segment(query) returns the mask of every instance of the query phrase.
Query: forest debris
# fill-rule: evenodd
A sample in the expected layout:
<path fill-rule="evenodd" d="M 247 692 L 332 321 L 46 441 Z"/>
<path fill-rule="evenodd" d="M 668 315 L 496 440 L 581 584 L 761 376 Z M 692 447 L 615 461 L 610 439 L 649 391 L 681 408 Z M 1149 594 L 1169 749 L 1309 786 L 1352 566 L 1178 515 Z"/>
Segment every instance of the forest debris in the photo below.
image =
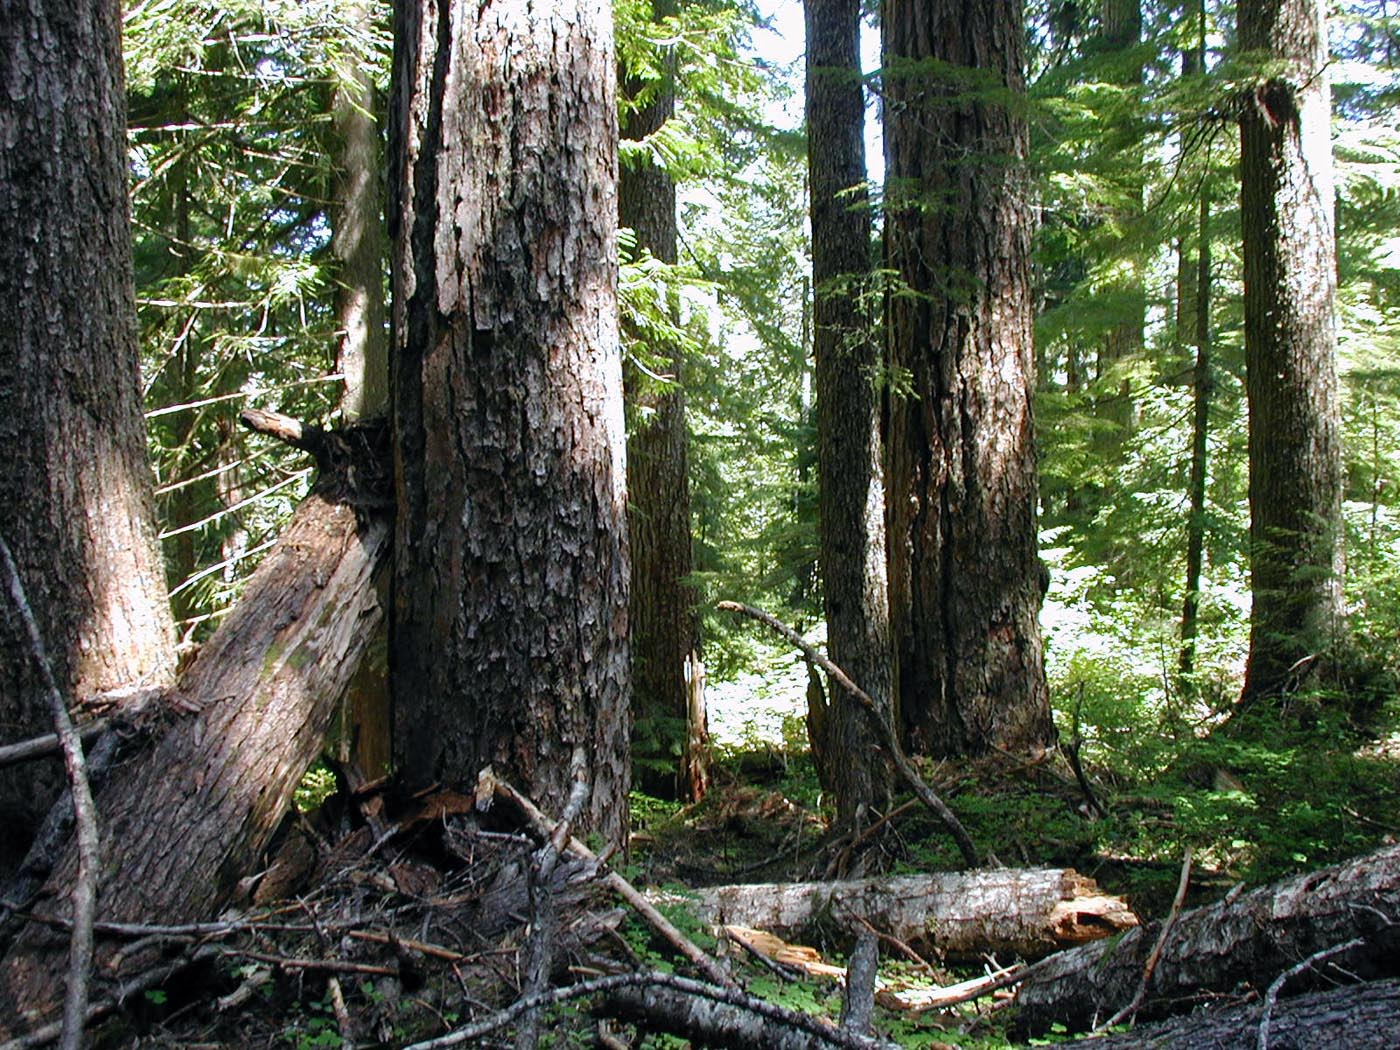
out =
<path fill-rule="evenodd" d="M 895 770 L 922 803 L 938 818 L 954 839 L 968 867 L 975 868 L 981 864 L 976 848 L 961 822 L 941 798 L 927 785 L 903 751 L 887 711 L 885 711 L 839 667 L 808 643 L 794 630 L 770 614 L 751 606 L 731 601 L 722 601 L 716 606 L 721 610 L 737 612 L 756 620 L 780 635 L 800 650 L 809 664 L 815 663 L 826 671 L 829 677 L 843 688 L 850 699 L 865 710 Z"/>
<path fill-rule="evenodd" d="M 1386 979 L 1304 994 L 1280 1001 L 1269 1020 L 1270 1044 L 1277 1048 L 1344 1048 L 1348 1050 L 1394 1050 L 1400 1025 L 1400 979 Z M 1258 1047 L 1264 1005 L 1258 1002 L 1226 1009 L 1210 1009 L 1134 1029 L 1126 1033 L 1081 1041 L 1091 1050 L 1201 1050 L 1205 1048 Z"/>
<path fill-rule="evenodd" d="M 865 931 L 858 937 L 856 947 L 848 961 L 840 1025 L 842 1030 L 858 1036 L 870 1036 L 874 1007 L 878 965 L 878 939 L 873 932 Z"/>
<path fill-rule="evenodd" d="M 817 949 L 803 945 L 791 944 L 770 932 L 734 925 L 724 925 L 723 932 L 734 942 L 753 954 L 776 964 L 807 975 L 842 980 L 846 977 L 846 968 L 825 962 Z"/>
<path fill-rule="evenodd" d="M 732 977 L 712 958 L 698 947 L 668 920 L 629 882 L 615 871 L 607 870 L 601 881 L 638 911 L 645 920 L 709 979 L 722 987 L 736 988 Z M 476 796 L 479 806 L 495 796 L 508 800 L 520 810 L 536 833 L 548 838 L 556 827 L 532 802 L 507 783 L 497 778 L 488 766 L 479 775 Z M 568 850 L 584 860 L 602 865 L 602 861 L 580 841 L 570 835 L 566 844 Z"/>
<path fill-rule="evenodd" d="M 1157 939 L 1163 941 L 1159 961 L 1149 981 L 1139 1016 L 1159 1017 L 1199 1003 L 1204 995 L 1238 992 L 1241 986 L 1263 987 L 1298 960 L 1360 936 L 1364 944 L 1347 954 L 1347 969 L 1363 979 L 1400 973 L 1400 929 L 1393 921 L 1400 913 L 1400 844 L 1321 871 L 1304 874 L 1183 913 L 1165 938 L 1159 937 L 1160 922 L 1131 931 L 1118 940 L 1087 945 L 1049 959 L 1044 969 L 1022 984 L 1017 1000 L 1016 1028 L 1022 1034 L 1038 1034 L 1059 1023 L 1073 1031 L 1084 1030 L 1131 1000 L 1141 981 L 1148 955 Z"/>
<path fill-rule="evenodd" d="M 1177 890 L 1170 910 L 1143 968 L 1142 976 L 1136 992 L 1130 1002 L 1099 1027 L 1106 1029 L 1132 1018 L 1139 1008 L 1146 994 L 1147 989 L 1160 958 L 1165 943 L 1180 916 L 1189 886 L 1192 863 L 1192 855 L 1189 849 L 1184 857 Z"/>
<path fill-rule="evenodd" d="M 905 943 L 921 943 L 948 957 L 977 957 L 986 952 L 1036 957 L 1113 934 L 1138 924 L 1124 899 L 1103 893 L 1094 881 L 1069 869 L 995 869 L 972 872 L 874 878 L 833 882 L 734 885 L 697 889 L 699 917 L 719 925 L 729 924 L 765 930 L 789 938 L 818 927 L 841 929 L 853 936 L 865 923 Z"/>

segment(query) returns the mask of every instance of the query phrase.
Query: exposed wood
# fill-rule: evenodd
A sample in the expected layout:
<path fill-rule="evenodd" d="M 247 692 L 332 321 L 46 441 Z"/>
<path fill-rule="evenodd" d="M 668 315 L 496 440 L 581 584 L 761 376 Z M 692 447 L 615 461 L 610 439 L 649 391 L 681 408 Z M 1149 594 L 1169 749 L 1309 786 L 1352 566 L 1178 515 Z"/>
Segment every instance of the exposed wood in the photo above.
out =
<path fill-rule="evenodd" d="M 108 922 L 201 920 L 227 903 L 269 842 L 300 778 L 320 750 L 335 707 L 370 635 L 383 615 L 373 582 L 388 560 L 388 521 L 366 509 L 384 497 L 372 487 L 356 507 L 326 499 L 325 491 L 357 491 L 356 476 L 326 474 L 297 511 L 281 540 L 251 578 L 243 599 L 183 675 L 177 689 L 196 713 L 176 717 L 148 754 L 118 766 L 98 800 L 104 816 L 101 844 L 108 861 L 98 918 Z M 44 1019 L 55 1007 L 55 937 L 31 922 L 0 964 L 0 1002 L 13 1004 L 14 1014 L 0 1017 L 0 1033 Z M 42 915 L 67 916 L 76 860 L 70 848 L 34 909 Z M 346 449 L 374 446 L 373 428 L 357 428 L 336 444 Z M 120 980 L 150 961 L 137 951 L 105 978 Z M 358 478 L 383 476 L 375 463 L 358 463 Z M 111 955 L 100 947 L 99 962 Z"/>
<path fill-rule="evenodd" d="M 722 610 L 738 612 L 756 620 L 782 636 L 801 651 L 808 662 L 822 667 L 831 679 L 842 687 L 850 698 L 865 710 L 896 771 L 920 801 L 934 813 L 952 835 L 969 867 L 976 867 L 980 862 L 976 848 L 962 823 L 943 801 L 923 780 L 905 754 L 886 710 L 882 708 L 839 667 L 804 640 L 797 632 L 766 612 L 741 603 L 722 601 L 716 606 Z"/>
<path fill-rule="evenodd" d="M 875 878 L 839 882 L 733 885 L 696 890 L 699 916 L 708 922 L 760 928 L 789 938 L 820 927 L 829 933 L 834 929 L 853 936 L 865 921 L 878 931 L 951 957 L 972 957 L 991 952 L 1037 956 L 1105 937 L 1138 924 L 1124 900 L 1103 893 L 1092 880 L 1069 869 L 996 869 L 973 872 Z"/>
<path fill-rule="evenodd" d="M 1400 972 L 1400 937 L 1391 921 L 1400 916 L 1400 846 L 1393 846 L 1332 868 L 1296 877 L 1181 914 L 1164 943 L 1138 1015 L 1156 1018 L 1201 1002 L 1204 995 L 1235 993 L 1250 984 L 1260 992 L 1278 975 L 1300 959 L 1361 935 L 1366 944 L 1339 961 L 1360 977 L 1388 976 Z M 1152 923 L 1114 941 L 1092 944 L 1060 955 L 1020 986 L 1016 1027 L 1023 1033 L 1040 1033 L 1059 1022 L 1072 1031 L 1086 1029 L 1130 1002 L 1141 980 L 1148 955 L 1159 936 L 1160 924 Z"/>
<path fill-rule="evenodd" d="M 1274 1050 L 1393 1050 L 1400 1027 L 1400 980 L 1391 979 L 1345 986 L 1303 995 L 1281 1001 L 1272 1013 L 1268 1028 L 1268 1046 Z M 1257 1003 L 1225 1010 L 1209 1010 L 1135 1029 L 1127 1033 L 1084 1042 L 1092 1050 L 1234 1050 L 1259 1046 L 1264 1005 Z"/>

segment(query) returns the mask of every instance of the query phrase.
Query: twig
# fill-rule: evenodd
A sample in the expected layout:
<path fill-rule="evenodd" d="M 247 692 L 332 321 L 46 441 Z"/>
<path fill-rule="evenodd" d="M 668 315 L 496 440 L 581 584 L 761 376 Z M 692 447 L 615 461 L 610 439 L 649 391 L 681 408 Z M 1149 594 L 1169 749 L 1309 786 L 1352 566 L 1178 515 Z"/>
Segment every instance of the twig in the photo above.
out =
<path fill-rule="evenodd" d="M 841 685 L 852 698 L 866 710 L 898 773 L 920 801 L 935 814 L 954 839 L 968 866 L 975 868 L 981 863 L 976 848 L 962 823 L 936 793 L 925 783 L 904 752 L 886 713 L 840 668 L 803 639 L 797 632 L 770 614 L 748 605 L 730 601 L 721 601 L 717 607 L 722 610 L 741 613 L 765 625 L 799 649 L 807 660 L 823 668 L 831 679 Z"/>
<path fill-rule="evenodd" d="M 1344 953 L 1365 943 L 1365 937 L 1358 937 L 1338 945 L 1316 952 L 1282 973 L 1270 985 L 1265 996 L 1258 1028 L 1257 1050 L 1269 1050 L 1269 1030 L 1273 1013 L 1279 994 L 1287 981 L 1311 968 L 1318 963 L 1336 955 Z"/>
<path fill-rule="evenodd" d="M 649 924 L 690 961 L 711 981 L 726 988 L 737 988 L 733 978 L 712 958 L 697 946 L 669 921 L 624 878 L 615 871 L 608 870 L 602 881 L 637 911 Z M 494 796 L 508 800 L 520 810 L 537 834 L 547 837 L 552 835 L 555 825 L 527 798 L 507 783 L 495 777 L 489 766 L 478 776 L 477 797 L 479 806 Z M 569 837 L 566 845 L 568 850 L 583 860 L 601 863 L 595 854 L 576 838 Z"/>
<path fill-rule="evenodd" d="M 3 568 L 7 589 L 27 632 L 31 653 L 41 677 L 64 758 L 64 763 L 72 797 L 77 828 L 78 870 L 72 894 L 73 927 L 70 938 L 69 963 L 60 1044 L 63 1050 L 79 1050 L 86 1021 L 89 993 L 88 983 L 93 953 L 93 926 L 96 902 L 96 883 L 100 862 L 96 812 L 86 772 L 82 745 L 54 676 L 39 628 L 8 545 L 0 536 L 0 564 Z"/>
<path fill-rule="evenodd" d="M 1095 1032 L 1107 1029 L 1135 1015 L 1144 1001 L 1148 986 L 1155 971 L 1168 938 L 1181 913 L 1189 885 L 1192 862 L 1191 850 L 1187 850 L 1184 857 L 1177 889 L 1171 908 L 1152 950 L 1145 963 L 1142 976 L 1137 989 L 1131 1001 L 1106 1021 L 1096 1027 Z"/>
<path fill-rule="evenodd" d="M 528 887 L 532 929 L 526 948 L 526 975 L 521 991 L 524 998 L 536 996 L 548 988 L 554 953 L 557 915 L 550 884 L 573 823 L 577 819 L 589 797 L 585 751 L 582 747 L 574 749 L 571 764 L 573 782 L 563 815 L 544 844 L 534 855 Z M 539 1040 L 540 1011 L 532 1010 L 525 1014 L 517 1031 L 516 1050 L 535 1050 Z"/>

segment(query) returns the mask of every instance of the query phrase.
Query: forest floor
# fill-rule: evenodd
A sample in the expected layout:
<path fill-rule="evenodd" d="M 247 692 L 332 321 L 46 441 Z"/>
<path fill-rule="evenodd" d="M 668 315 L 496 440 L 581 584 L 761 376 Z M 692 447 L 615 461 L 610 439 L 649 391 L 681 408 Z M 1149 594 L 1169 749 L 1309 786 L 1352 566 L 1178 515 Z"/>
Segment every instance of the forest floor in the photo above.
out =
<path fill-rule="evenodd" d="M 387 803 L 392 835 L 374 835 L 356 806 L 334 796 L 315 812 L 292 818 L 264 878 L 223 931 L 169 937 L 166 953 L 197 958 L 179 976 L 130 996 L 99 1032 L 94 1046 L 273 1047 L 396 1047 L 435 1037 L 513 1002 L 521 993 L 529 935 L 528 873 L 538 844 L 502 805 L 483 815 L 468 797 L 444 792 Z M 1322 866 L 1400 839 L 1400 763 L 1393 729 L 1363 740 L 1311 727 L 1257 741 L 1245 735 L 1180 744 L 1152 775 L 1104 762 L 1086 768 L 1100 817 L 1061 755 L 1033 765 L 1001 754 L 970 763 L 924 763 L 922 771 L 980 844 L 1010 867 L 1072 867 L 1128 901 L 1144 919 L 1168 913 L 1187 848 L 1194 856 L 1187 907 L 1219 899 L 1236 886 Z M 956 870 L 958 852 L 941 826 L 918 806 L 902 807 L 858 853 L 840 854 L 827 841 L 827 810 L 807 754 L 772 745 L 731 754 L 717 766 L 714 791 L 699 805 L 682 806 L 635 794 L 632 852 L 611 862 L 631 884 L 683 893 L 701 886 Z M 551 881 L 561 919 L 554 954 L 555 984 L 640 969 L 691 972 L 669 945 L 593 878 L 589 864 L 567 859 Z M 1007 991 L 945 1012 L 877 1009 L 875 1028 L 902 1046 L 1004 1047 Z M 738 951 L 726 962 L 750 994 L 833 1021 L 842 1009 L 839 983 L 834 978 L 795 975 Z M 543 1046 L 686 1046 L 670 1036 L 636 1037 L 569 1002 L 547 1014 Z M 988 957 L 970 968 L 886 951 L 879 974 L 886 986 L 945 985 L 1015 961 Z M 662 909 L 703 950 L 721 953 L 725 946 L 680 902 Z M 840 966 L 850 946 L 838 937 L 810 944 L 826 963 Z M 461 1045 L 515 1045 L 510 1026 Z"/>

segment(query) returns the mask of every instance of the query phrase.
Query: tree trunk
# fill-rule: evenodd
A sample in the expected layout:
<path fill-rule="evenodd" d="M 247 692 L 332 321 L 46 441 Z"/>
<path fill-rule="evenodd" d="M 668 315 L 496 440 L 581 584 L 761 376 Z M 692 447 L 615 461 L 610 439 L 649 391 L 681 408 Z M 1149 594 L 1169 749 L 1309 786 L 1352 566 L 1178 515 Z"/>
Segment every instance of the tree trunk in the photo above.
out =
<path fill-rule="evenodd" d="M 339 343 L 336 364 L 345 377 L 342 409 L 347 421 L 388 414 L 388 338 L 384 283 L 388 247 L 384 229 L 384 196 L 382 156 L 373 83 L 364 66 L 365 57 L 351 46 L 340 61 L 332 106 L 333 136 L 337 148 L 331 248 L 338 265 L 335 306 Z M 351 0 L 346 13 L 368 31 L 373 18 L 369 0 Z"/>
<path fill-rule="evenodd" d="M 1400 981 L 1392 980 L 1349 985 L 1278 1001 L 1269 1015 L 1267 1046 L 1275 1050 L 1394 1050 L 1400 1025 Z M 1264 1004 L 1258 1002 L 1228 1010 L 1207 1010 L 1157 1024 L 1137 1028 L 1125 1034 L 1093 1039 L 1085 1044 L 1089 1050 L 1231 1050 L 1264 1046 L 1259 1037 L 1263 1027 Z"/>
<path fill-rule="evenodd" d="M 1036 478 L 1031 411 L 1033 361 L 1029 277 L 1031 219 L 1025 165 L 1028 137 L 1024 106 L 1022 4 L 1009 0 L 986 3 L 969 0 L 887 0 L 883 27 L 887 126 L 886 247 L 896 284 L 887 302 L 890 375 L 908 391 L 895 390 L 890 406 L 888 496 L 892 625 L 898 660 L 898 704 L 909 751 L 939 755 L 976 754 L 994 746 L 1019 751 L 1045 745 L 1053 736 L 1037 618 L 1046 582 L 1037 554 Z"/>
<path fill-rule="evenodd" d="M 387 569 L 391 528 L 381 510 L 375 517 L 337 500 L 349 465 L 364 475 L 386 477 L 382 430 L 377 449 L 357 439 L 340 447 L 340 469 L 327 470 L 250 580 L 239 603 L 179 680 L 172 702 L 171 724 L 150 751 L 118 767 L 100 796 L 103 875 L 98 919 L 113 922 L 184 922 L 207 919 L 225 906 L 257 863 L 286 810 L 298 782 L 320 750 L 338 702 L 383 613 L 375 578 Z M 30 923 L 0 965 L 0 1001 L 15 1004 L 8 1022 L 31 1026 L 60 1002 L 62 982 L 54 976 L 65 955 L 66 933 Z M 76 856 L 70 846 L 32 910 L 42 915 L 66 915 Z M 142 952 L 131 953 L 115 974 L 105 969 L 100 951 L 97 971 L 106 979 L 128 975 L 152 961 Z M 382 490 L 370 502 L 386 505 Z"/>
<path fill-rule="evenodd" d="M 875 878 L 839 882 L 719 886 L 697 890 L 699 916 L 707 922 L 761 929 L 788 938 L 818 933 L 829 938 L 836 930 L 848 939 L 865 927 L 859 919 L 907 943 L 923 945 L 943 956 L 976 957 L 989 951 L 1035 957 L 1107 936 L 1138 924 L 1125 901 L 1102 892 L 1093 880 L 1068 869 L 991 869 L 963 873 Z"/>
<path fill-rule="evenodd" d="M 860 0 L 806 0 L 806 94 L 812 239 L 814 339 L 820 489 L 821 565 L 829 656 L 890 716 L 893 656 L 889 632 L 882 455 L 876 382 L 878 354 L 871 311 L 861 306 L 874 294 L 869 203 L 865 192 L 864 101 L 859 52 Z M 820 749 L 836 761 L 827 762 L 839 825 L 854 829 L 867 822 L 870 809 L 886 810 L 891 792 L 891 775 L 867 715 L 839 689 L 826 716 Z"/>
<path fill-rule="evenodd" d="M 120 9 L 115 2 L 45 2 L 4 4 L 0 59 L 12 90 L 0 114 L 0 374 L 0 531 L 11 549 L 45 641 L 59 688 L 69 700 L 122 686 L 161 684 L 173 673 L 173 631 L 152 518 L 152 484 L 146 459 L 135 326 L 127 187 L 125 100 L 120 45 Z M 42 688 L 19 617 L 8 601 L 0 601 L 0 740 L 22 739 L 52 730 Z M 19 857 L 62 780 L 61 766 L 0 772 L 0 873 Z"/>
<path fill-rule="evenodd" d="M 616 171 L 613 49 L 609 13 L 600 2 L 408 2 L 397 9 L 392 128 L 394 346 L 391 361 L 398 494 L 391 660 L 394 670 L 396 763 L 410 783 L 472 783 L 489 763 L 547 808 L 563 811 L 571 788 L 570 757 L 576 747 L 586 751 L 593 794 L 580 826 L 615 842 L 626 837 L 629 721 L 629 677 L 623 411 L 616 306 Z"/>
<path fill-rule="evenodd" d="M 1199 208 L 1197 266 L 1193 294 L 1196 356 L 1193 371 L 1193 419 L 1188 487 L 1189 508 L 1187 522 L 1186 569 L 1181 626 L 1181 644 L 1178 667 L 1181 692 L 1186 696 L 1194 691 L 1201 580 L 1205 554 L 1209 422 L 1213 388 L 1210 320 L 1211 298 L 1211 255 L 1209 239 L 1210 201 L 1208 190 L 1203 186 Z"/>
<path fill-rule="evenodd" d="M 344 376 L 342 415 L 347 421 L 388 416 L 389 344 L 385 281 L 389 247 L 384 226 L 384 180 L 378 99 L 365 65 L 368 55 L 351 45 L 339 62 L 332 112 L 336 159 L 331 248 L 338 264 L 335 311 L 339 340 L 337 367 Z M 348 690 L 336 735 L 336 754 L 341 763 L 351 762 L 360 774 L 371 780 L 389 772 L 392 766 L 392 736 L 387 653 L 387 623 L 380 628 Z M 345 13 L 367 32 L 372 28 L 374 13 L 369 0 L 352 0 Z"/>
<path fill-rule="evenodd" d="M 651 795 L 699 801 L 709 784 L 708 737 L 702 691 L 691 684 L 703 684 L 697 595 L 687 581 L 693 570 L 690 511 L 688 427 L 686 421 L 683 353 L 674 345 L 639 346 L 651 370 L 667 372 L 668 384 L 661 386 L 633 365 L 623 375 L 631 418 L 628 443 L 628 527 L 631 560 L 630 629 L 632 656 L 634 732 L 633 749 L 634 781 Z M 677 261 L 676 189 L 670 174 L 649 157 L 622 167 L 619 180 L 619 223 L 636 234 L 636 249 L 670 265 Z M 619 82 L 632 107 L 623 121 L 621 137 L 638 142 L 659 130 L 675 113 L 674 59 L 663 55 L 667 68 L 659 84 L 639 82 L 620 71 Z M 659 19 L 675 9 L 667 0 L 655 0 L 652 15 Z"/>
<path fill-rule="evenodd" d="M 1238 14 L 1240 47 L 1252 58 L 1275 66 L 1252 85 L 1241 115 L 1241 155 L 1246 377 L 1249 417 L 1252 606 L 1250 649 L 1244 691 L 1245 701 L 1288 693 L 1320 666 L 1317 658 L 1333 645 L 1341 625 L 1341 434 L 1335 356 L 1334 299 L 1336 280 L 1326 36 L 1322 0 L 1244 0 Z"/>
<path fill-rule="evenodd" d="M 1337 961 L 1362 978 L 1400 973 L 1400 938 L 1388 919 L 1400 914 L 1400 846 L 1393 846 L 1333 868 L 1296 877 L 1180 915 L 1167 938 L 1147 989 L 1140 1018 L 1158 1017 L 1199 1004 L 1207 994 L 1233 992 L 1247 982 L 1260 992 L 1280 973 L 1310 955 L 1364 935 L 1366 947 Z M 1061 954 L 1019 988 L 1016 1026 L 1023 1033 L 1041 1033 L 1058 1024 L 1079 1031 L 1114 1014 L 1132 999 L 1141 982 L 1145 963 L 1160 935 L 1161 923 L 1152 923 L 1111 942 L 1101 942 Z"/>

